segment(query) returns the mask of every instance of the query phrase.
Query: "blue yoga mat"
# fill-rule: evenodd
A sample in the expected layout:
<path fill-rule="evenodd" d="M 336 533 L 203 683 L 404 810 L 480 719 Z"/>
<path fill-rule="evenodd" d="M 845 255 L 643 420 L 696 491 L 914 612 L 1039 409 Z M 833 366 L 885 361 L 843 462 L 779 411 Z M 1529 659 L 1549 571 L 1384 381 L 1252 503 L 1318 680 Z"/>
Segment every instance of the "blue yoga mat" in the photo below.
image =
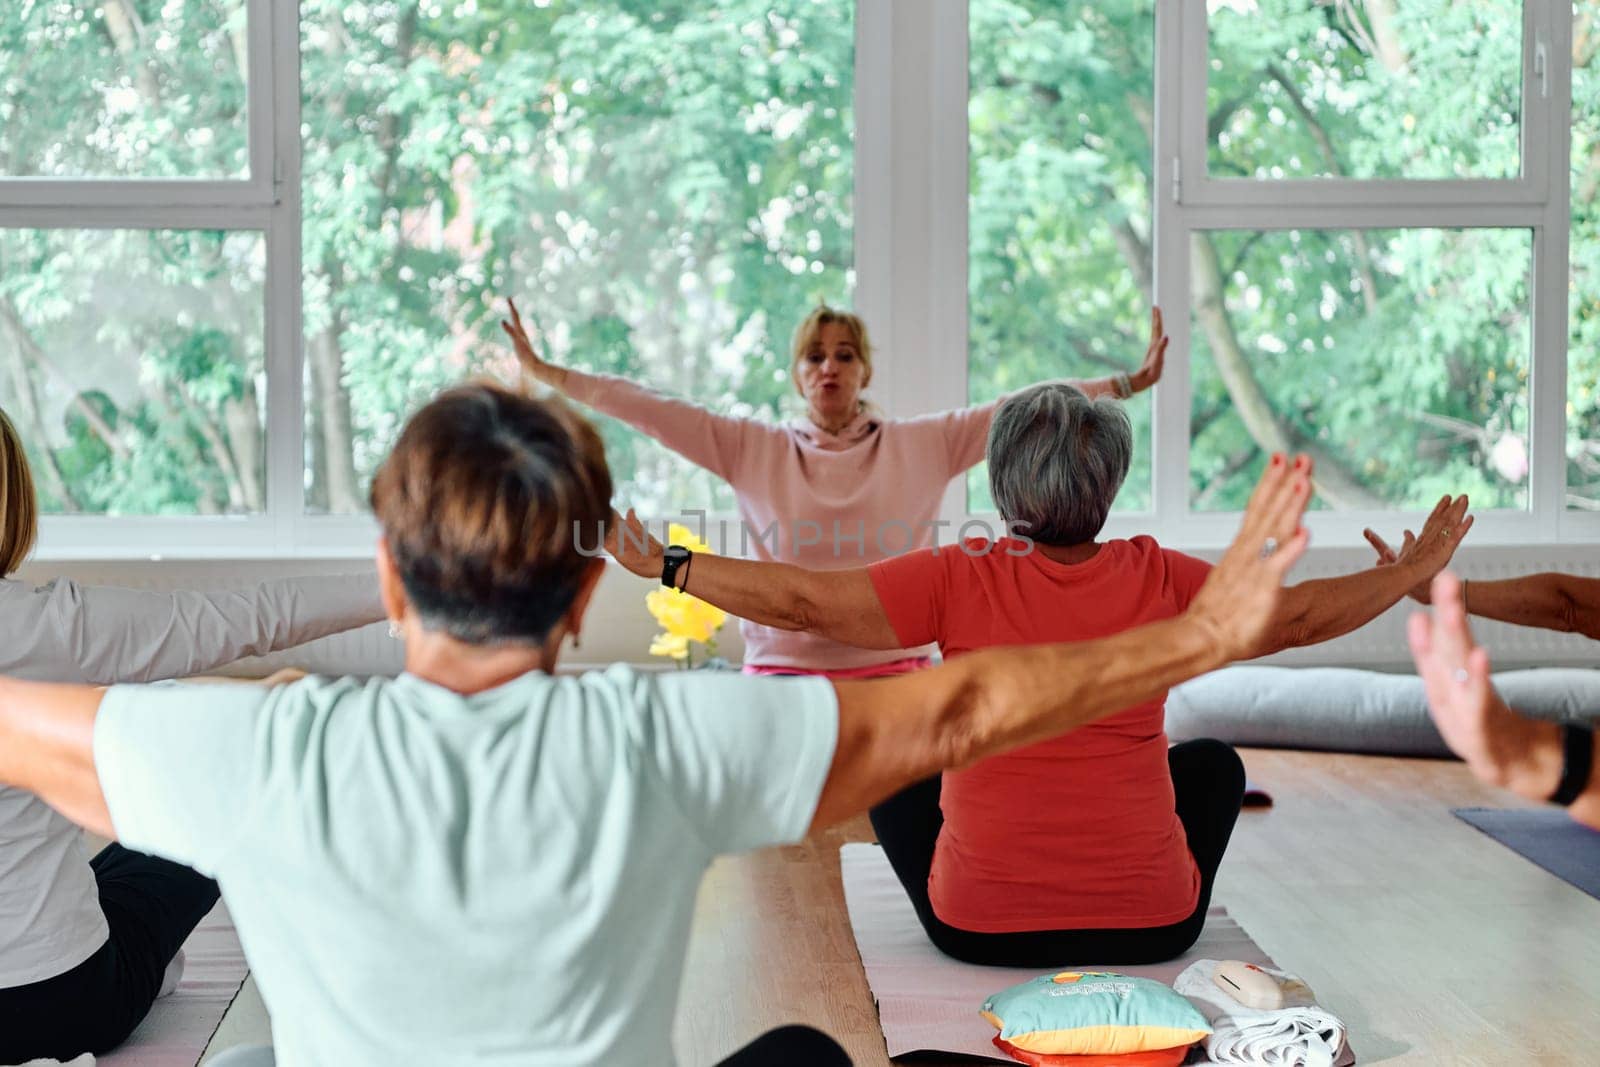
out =
<path fill-rule="evenodd" d="M 1510 810 L 1479 808 L 1453 810 L 1456 816 L 1546 870 L 1593 897 L 1600 900 L 1600 832 L 1574 822 L 1564 811 L 1557 809 Z"/>

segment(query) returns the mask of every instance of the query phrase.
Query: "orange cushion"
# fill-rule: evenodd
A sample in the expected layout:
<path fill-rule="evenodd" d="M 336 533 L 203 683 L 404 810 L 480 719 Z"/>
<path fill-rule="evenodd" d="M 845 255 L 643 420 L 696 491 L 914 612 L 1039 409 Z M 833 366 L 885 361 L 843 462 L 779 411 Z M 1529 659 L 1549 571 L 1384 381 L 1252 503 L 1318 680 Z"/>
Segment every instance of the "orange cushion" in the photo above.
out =
<path fill-rule="evenodd" d="M 1017 1047 L 997 1036 L 992 1040 L 1000 1050 L 1020 1062 L 1035 1067 L 1177 1067 L 1184 1063 L 1191 1046 L 1109 1055 L 1050 1054 L 1031 1052 Z"/>

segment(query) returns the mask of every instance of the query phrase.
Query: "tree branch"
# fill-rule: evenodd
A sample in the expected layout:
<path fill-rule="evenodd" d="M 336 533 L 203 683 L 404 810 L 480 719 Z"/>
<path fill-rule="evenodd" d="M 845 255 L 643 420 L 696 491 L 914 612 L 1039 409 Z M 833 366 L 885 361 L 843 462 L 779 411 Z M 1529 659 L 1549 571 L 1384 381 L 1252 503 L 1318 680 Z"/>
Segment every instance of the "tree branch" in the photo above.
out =
<path fill-rule="evenodd" d="M 1193 267 L 1193 300 L 1196 318 L 1204 329 L 1217 369 L 1248 432 L 1264 452 L 1287 452 L 1298 449 L 1311 455 L 1316 464 L 1315 485 L 1323 497 L 1335 508 L 1374 510 L 1384 507 L 1383 500 L 1364 486 L 1340 459 L 1319 442 L 1296 434 L 1283 425 L 1252 371 L 1224 306 L 1221 267 L 1210 235 L 1201 234 L 1194 244 Z"/>
<path fill-rule="evenodd" d="M 143 38 L 144 28 L 136 10 L 128 0 L 102 0 L 102 9 L 106 30 L 117 52 L 133 66 L 136 85 L 147 106 L 153 111 L 161 105 L 159 83 L 153 69 L 148 63 L 140 61 L 138 55 Z"/>
<path fill-rule="evenodd" d="M 121 459 L 129 455 L 127 446 L 72 381 L 47 355 L 34 337 L 9 296 L 0 299 L 0 315 L 10 328 L 20 350 L 36 365 L 66 385 L 72 396 L 71 404 L 85 419 L 90 427 L 114 455 Z"/>
<path fill-rule="evenodd" d="M 23 354 L 30 337 L 18 332 L 20 321 L 9 298 L 0 299 L 0 309 L 9 313 L 4 316 L 5 323 L 17 342 L 14 346 L 0 346 L 9 357 L 10 368 L 17 394 L 22 422 L 29 437 L 36 442 L 47 483 L 69 511 L 80 511 L 81 507 L 68 485 L 46 435 L 37 394 Z"/>
<path fill-rule="evenodd" d="M 1269 77 L 1281 87 L 1288 96 L 1291 104 L 1309 131 L 1331 173 L 1340 177 L 1347 176 L 1331 138 L 1291 79 L 1277 64 L 1269 64 L 1266 70 Z M 1364 306 L 1368 316 L 1376 314 L 1378 298 L 1376 276 L 1371 272 L 1372 253 L 1364 231 L 1357 229 L 1352 232 L 1357 251 L 1356 269 L 1361 281 Z"/>

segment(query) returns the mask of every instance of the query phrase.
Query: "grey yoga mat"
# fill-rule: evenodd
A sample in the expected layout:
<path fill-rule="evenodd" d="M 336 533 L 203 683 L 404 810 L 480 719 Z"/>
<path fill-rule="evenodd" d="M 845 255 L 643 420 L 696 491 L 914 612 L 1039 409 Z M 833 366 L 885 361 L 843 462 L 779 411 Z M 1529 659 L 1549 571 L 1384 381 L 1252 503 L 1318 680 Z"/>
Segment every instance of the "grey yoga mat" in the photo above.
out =
<path fill-rule="evenodd" d="M 198 1063 L 248 974 L 245 958 L 226 906 L 219 902 L 185 942 L 186 965 L 176 993 L 157 1000 L 148 1015 L 122 1046 L 95 1059 L 99 1067 L 193 1067 Z"/>
<path fill-rule="evenodd" d="M 1540 867 L 1593 897 L 1600 900 L 1600 832 L 1574 822 L 1565 811 L 1557 809 L 1506 809 L 1468 808 L 1453 810 L 1456 816 Z"/>
<path fill-rule="evenodd" d="M 841 847 L 841 872 L 851 926 L 878 1010 L 890 1058 L 921 1052 L 962 1054 L 1001 1063 L 1016 1063 L 993 1046 L 994 1028 L 978 1014 L 978 1007 L 989 994 L 1037 976 L 1041 971 L 977 966 L 953 960 L 936 950 L 927 939 L 904 892 L 878 845 L 854 843 Z M 1277 966 L 1222 908 L 1211 908 L 1204 932 L 1191 952 L 1179 959 L 1152 966 L 1098 966 L 1099 961 L 1062 961 L 1063 966 L 1108 970 L 1155 979 L 1170 984 L 1195 958 L 1232 959 Z M 1337 1065 L 1344 1067 L 1356 1062 L 1348 1046 Z"/>

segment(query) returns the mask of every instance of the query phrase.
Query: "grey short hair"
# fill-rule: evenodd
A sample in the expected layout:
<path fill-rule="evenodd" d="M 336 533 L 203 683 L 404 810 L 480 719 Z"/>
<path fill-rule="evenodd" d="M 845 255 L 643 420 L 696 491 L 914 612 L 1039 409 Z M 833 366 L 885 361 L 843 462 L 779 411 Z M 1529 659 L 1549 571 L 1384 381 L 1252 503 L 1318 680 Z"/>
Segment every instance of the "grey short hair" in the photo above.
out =
<path fill-rule="evenodd" d="M 1077 388 L 1062 382 L 1048 382 L 1022 390 L 1001 402 L 992 419 L 987 452 L 992 497 L 1002 517 L 1031 539 L 1044 544 L 1067 545 L 1092 541 L 1100 532 L 1129 469 L 1133 444 L 1131 422 L 1121 403 L 1106 396 L 1092 400 Z"/>

